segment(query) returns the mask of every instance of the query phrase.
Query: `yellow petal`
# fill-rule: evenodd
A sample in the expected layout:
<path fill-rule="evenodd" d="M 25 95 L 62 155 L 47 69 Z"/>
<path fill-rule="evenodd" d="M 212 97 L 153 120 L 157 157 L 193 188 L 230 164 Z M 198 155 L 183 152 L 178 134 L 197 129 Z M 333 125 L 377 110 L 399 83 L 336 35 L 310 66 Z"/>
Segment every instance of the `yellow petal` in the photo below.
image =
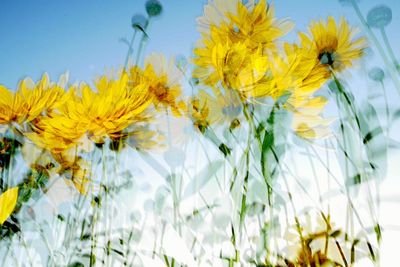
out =
<path fill-rule="evenodd" d="M 16 205 L 18 196 L 18 187 L 14 187 L 14 188 L 9 189 L 2 194 L 0 196 L 0 224 L 2 224 L 6 221 L 13 211 Z"/>

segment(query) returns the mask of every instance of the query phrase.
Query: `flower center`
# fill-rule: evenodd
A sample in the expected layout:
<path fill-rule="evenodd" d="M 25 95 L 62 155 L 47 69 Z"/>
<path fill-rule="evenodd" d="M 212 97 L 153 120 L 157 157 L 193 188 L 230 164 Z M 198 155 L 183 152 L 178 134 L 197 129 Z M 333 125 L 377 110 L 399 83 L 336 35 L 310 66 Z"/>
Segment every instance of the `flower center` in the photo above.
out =
<path fill-rule="evenodd" d="M 166 99 L 168 95 L 168 88 L 160 84 L 156 85 L 158 86 L 153 87 L 151 91 L 153 91 L 154 95 L 160 100 Z"/>
<path fill-rule="evenodd" d="M 321 64 L 328 65 L 332 66 L 335 60 L 335 57 L 333 52 L 329 51 L 323 51 L 323 52 L 319 54 L 318 59 L 319 59 Z"/>

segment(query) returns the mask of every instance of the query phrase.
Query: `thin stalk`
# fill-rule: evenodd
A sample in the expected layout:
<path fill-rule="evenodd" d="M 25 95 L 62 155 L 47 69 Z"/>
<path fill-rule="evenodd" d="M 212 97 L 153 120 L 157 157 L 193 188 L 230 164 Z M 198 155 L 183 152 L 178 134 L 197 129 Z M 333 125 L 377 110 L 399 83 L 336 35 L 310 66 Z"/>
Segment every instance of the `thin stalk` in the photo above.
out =
<path fill-rule="evenodd" d="M 178 224 L 177 220 L 179 216 L 179 195 L 178 197 L 176 178 L 175 170 L 174 166 L 170 166 L 171 181 L 172 193 L 173 200 L 174 216 L 174 228 L 178 227 L 178 231 L 180 235 L 181 234 L 181 230 L 180 223 Z M 166 114 L 167 128 L 169 149 L 173 148 L 172 147 L 172 142 L 171 137 L 172 139 L 171 129 L 168 110 L 167 109 L 165 110 Z M 181 179 L 182 181 L 182 176 Z M 173 258 L 172 261 L 174 260 Z"/>
<path fill-rule="evenodd" d="M 125 61 L 124 65 L 124 69 L 127 70 L 128 65 L 129 61 L 129 59 L 133 51 L 133 48 L 132 47 L 137 33 L 137 29 L 135 27 L 133 35 L 129 44 L 129 46 Z"/>
<path fill-rule="evenodd" d="M 243 190 L 241 198 L 240 222 L 240 228 L 239 226 L 240 232 L 241 232 L 243 225 L 247 208 L 246 202 L 247 200 L 247 196 L 248 184 L 250 168 L 250 156 L 249 158 L 251 147 L 251 139 L 253 132 L 252 121 L 253 123 L 251 116 L 248 112 L 247 107 L 248 106 L 244 105 L 243 110 L 246 118 L 249 123 L 248 135 L 247 146 L 244 152 L 245 154 L 245 162 L 246 166 L 244 179 L 243 182 Z"/>
<path fill-rule="evenodd" d="M 386 136 L 389 137 L 390 125 L 390 118 L 389 103 L 386 88 L 383 81 L 380 81 L 381 86 L 382 88 L 385 104 L 386 122 Z"/>
<path fill-rule="evenodd" d="M 343 105 L 346 110 L 348 110 L 347 106 L 348 106 L 353 114 L 352 114 L 357 124 L 359 134 L 362 138 L 362 131 L 360 123 L 354 103 L 352 103 L 348 94 L 335 75 L 333 71 L 331 71 L 332 75 L 333 78 L 339 91 L 345 100 Z M 373 199 L 369 182 L 367 185 L 367 189 L 369 197 L 368 201 L 370 212 L 372 217 L 375 221 L 375 225 L 378 225 L 378 220 L 376 216 L 376 211 L 371 202 L 372 198 Z M 344 147 L 342 150 L 347 158 L 350 160 L 346 151 L 347 151 L 346 144 L 346 140 L 343 127 L 343 120 L 342 116 L 340 116 L 342 135 L 343 137 Z M 346 167 L 346 180 L 349 176 L 347 164 L 348 160 L 345 161 Z M 360 170 L 362 177 L 366 176 L 364 169 Z M 339 99 L 337 99 L 337 103 L 339 112 L 340 112 L 340 103 Z M 358 169 L 356 165 L 354 164 L 353 164 L 356 169 Z"/>
<path fill-rule="evenodd" d="M 136 57 L 135 65 L 139 65 L 141 59 L 142 53 L 146 45 L 148 38 L 147 31 L 152 21 L 150 16 L 148 22 L 143 31 L 142 37 L 140 41 L 138 51 Z"/>
<path fill-rule="evenodd" d="M 101 206 L 101 201 L 102 201 L 101 197 L 101 193 L 102 187 L 104 181 L 106 169 L 105 164 L 105 145 L 103 145 L 102 152 L 102 175 L 100 183 L 99 193 L 98 196 L 97 203 L 94 203 L 95 207 L 94 208 L 94 213 L 92 218 L 91 239 L 90 263 L 90 267 L 94 266 L 95 262 L 95 257 L 96 257 L 95 253 L 96 245 L 97 241 L 96 224 L 98 220 L 99 212 L 99 206 Z"/>
<path fill-rule="evenodd" d="M 347 111 L 349 109 L 346 107 L 349 107 L 355 120 L 360 134 L 361 134 L 361 126 L 359 118 L 357 114 L 357 112 L 356 108 L 349 95 L 341 83 L 336 76 L 333 70 L 331 70 L 331 74 L 335 83 L 336 86 L 339 91 L 340 95 L 342 96 L 345 101 L 346 104 L 348 104 L 343 106 L 345 107 Z"/>
<path fill-rule="evenodd" d="M 393 50 L 391 46 L 385 30 L 383 26 L 381 29 L 380 27 L 380 31 L 384 44 L 385 45 L 389 55 L 390 56 L 393 63 L 396 69 L 399 67 L 399 64 L 397 60 Z"/>

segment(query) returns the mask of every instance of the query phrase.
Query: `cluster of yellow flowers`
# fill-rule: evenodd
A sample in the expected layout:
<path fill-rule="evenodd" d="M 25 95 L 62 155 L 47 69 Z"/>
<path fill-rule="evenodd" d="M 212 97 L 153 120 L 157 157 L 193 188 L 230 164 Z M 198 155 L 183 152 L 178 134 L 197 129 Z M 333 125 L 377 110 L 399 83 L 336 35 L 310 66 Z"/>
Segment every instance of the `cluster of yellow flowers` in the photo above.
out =
<path fill-rule="evenodd" d="M 243 104 L 247 102 L 255 102 L 264 97 L 269 97 L 276 100 L 285 95 L 290 95 L 284 106 L 294 113 L 293 127 L 300 136 L 307 138 L 313 138 L 322 135 L 327 121 L 322 119 L 320 115 L 327 101 L 322 97 L 313 95 L 330 78 L 333 71 L 341 71 L 352 65 L 354 60 L 362 56 L 365 43 L 363 38 L 355 38 L 355 30 L 350 27 L 343 18 L 337 25 L 333 17 L 329 17 L 327 22 L 312 22 L 309 28 L 309 33 L 299 33 L 300 44 L 293 44 L 280 41 L 280 38 L 289 32 L 293 26 L 289 21 L 274 19 L 274 8 L 264 0 L 257 1 L 251 0 L 245 4 L 239 0 L 224 1 L 220 0 L 210 0 L 204 9 L 204 16 L 198 19 L 202 38 L 194 50 L 195 56 L 193 60 L 195 67 L 192 75 L 207 89 L 202 89 L 192 101 L 193 117 L 199 126 L 226 121 L 222 117 L 229 121 L 236 117 Z M 205 92 L 211 87 L 211 93 Z"/>
<path fill-rule="evenodd" d="M 171 110 L 173 115 L 180 116 L 184 114 L 186 109 L 183 101 L 179 100 L 181 93 L 180 77 L 175 69 L 173 61 L 167 62 L 163 56 L 154 54 L 149 56 L 143 69 L 137 66 L 122 71 L 114 77 L 101 76 L 94 81 L 94 87 L 84 83 L 65 86 L 66 80 L 58 83 L 51 82 L 46 73 L 36 85 L 31 79 L 25 79 L 21 82 L 15 92 L 4 87 L 0 86 L 0 129 L 11 131 L 16 136 L 28 139 L 43 151 L 48 151 L 60 165 L 57 174 L 68 173 L 73 177 L 72 182 L 81 181 L 75 184 L 79 191 L 85 191 L 80 187 L 87 178 L 90 167 L 78 154 L 82 151 L 88 151 L 93 143 L 99 145 L 103 144 L 107 138 L 117 148 L 127 139 L 133 147 L 146 149 L 156 144 L 153 139 L 156 134 L 151 128 L 149 122 L 154 119 L 158 112 Z"/>

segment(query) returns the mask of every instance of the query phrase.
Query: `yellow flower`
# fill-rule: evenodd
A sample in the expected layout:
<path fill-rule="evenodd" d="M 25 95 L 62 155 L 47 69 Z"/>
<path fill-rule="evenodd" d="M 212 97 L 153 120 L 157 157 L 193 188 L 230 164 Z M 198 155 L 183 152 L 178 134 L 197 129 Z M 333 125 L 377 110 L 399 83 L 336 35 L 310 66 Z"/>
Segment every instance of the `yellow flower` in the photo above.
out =
<path fill-rule="evenodd" d="M 189 114 L 190 118 L 192 121 L 194 126 L 201 131 L 205 130 L 205 128 L 209 126 L 208 115 L 209 117 L 209 108 L 208 108 L 206 103 L 201 103 L 199 97 L 195 96 L 197 97 L 193 97 L 190 99 Z"/>
<path fill-rule="evenodd" d="M 157 147 L 158 148 L 162 146 L 160 143 L 164 141 L 164 137 L 154 130 L 152 130 L 147 126 L 138 126 L 133 129 L 129 131 L 129 135 L 127 137 L 127 142 L 129 145 L 137 150 L 149 150 Z"/>
<path fill-rule="evenodd" d="M 237 14 L 230 13 L 228 14 L 229 22 L 229 26 L 226 28 L 230 31 L 226 33 L 233 42 L 242 42 L 249 41 L 249 48 L 256 49 L 262 44 L 263 50 L 272 51 L 276 49 L 276 41 L 280 38 L 288 33 L 292 29 L 292 24 L 284 20 L 277 20 L 274 16 L 274 7 L 268 4 L 266 0 L 260 0 L 257 4 L 255 0 L 250 0 L 246 6 L 241 1 L 237 1 Z"/>
<path fill-rule="evenodd" d="M 147 87 L 150 93 L 153 97 L 153 103 L 156 110 L 163 108 L 166 110 L 170 109 L 175 116 L 180 116 L 186 111 L 186 107 L 183 101 L 178 99 L 182 96 L 182 91 L 180 82 L 182 75 L 172 59 L 167 62 L 166 58 L 160 54 L 152 54 L 146 58 L 144 71 L 137 67 L 130 68 L 129 77 L 131 85 L 139 84 L 143 84 L 143 86 Z"/>
<path fill-rule="evenodd" d="M 216 25 L 219 26 L 221 22 L 225 22 L 228 21 L 228 14 L 237 14 L 236 9 L 237 11 L 237 5 L 239 1 L 235 0 L 234 1 L 228 0 L 209 0 L 208 4 L 204 5 L 204 13 L 202 17 L 197 18 L 197 23 L 199 27 L 199 32 L 208 34 L 207 33 L 212 25 Z"/>
<path fill-rule="evenodd" d="M 66 114 L 56 114 L 50 116 L 42 117 L 36 121 L 33 127 L 33 132 L 25 133 L 25 136 L 35 143 L 38 147 L 46 149 L 55 154 L 61 153 L 75 147 L 80 144 L 80 141 L 85 133 L 87 128 L 85 124 L 74 119 L 72 119 Z"/>
<path fill-rule="evenodd" d="M 247 4 L 243 4 L 241 0 L 232 0 L 224 1 L 210 0 L 204 9 L 204 15 L 197 20 L 204 39 L 207 39 L 208 31 L 215 27 L 215 29 L 221 37 L 225 37 L 234 43 L 241 42 L 247 42 L 250 49 L 256 49 L 261 45 L 266 50 L 272 50 L 276 49 L 276 41 L 291 30 L 292 25 L 286 21 L 275 19 L 273 6 L 267 4 L 266 0 L 262 0 L 258 1 L 250 0 Z"/>
<path fill-rule="evenodd" d="M 329 129 L 329 125 L 331 124 L 332 120 L 328 119 L 324 119 L 321 115 L 324 108 L 327 103 L 327 99 L 320 97 L 311 97 L 297 102 L 299 103 L 294 104 L 292 99 L 291 104 L 296 105 L 293 109 L 292 129 L 294 130 L 297 135 L 305 139 L 310 139 L 323 138 L 328 137 L 331 133 Z"/>
<path fill-rule="evenodd" d="M 151 103 L 152 98 L 145 84 L 141 84 L 133 86 L 129 85 L 128 80 L 128 76 L 125 72 L 117 79 L 109 79 L 104 76 L 99 78 L 95 83 L 97 91 L 92 90 L 87 84 L 82 84 L 77 88 L 70 89 L 75 93 L 71 101 L 62 107 L 62 112 L 67 115 L 73 121 L 85 126 L 90 139 L 97 143 L 103 143 L 106 136 L 112 139 L 118 139 L 122 134 L 122 132 L 135 122 L 141 122 L 147 118 L 145 112 Z"/>
<path fill-rule="evenodd" d="M 197 48 L 194 52 L 197 56 L 194 60 L 196 67 L 193 72 L 193 77 L 198 79 L 206 85 L 213 87 L 220 85 L 227 90 L 236 90 L 242 98 L 257 97 L 266 95 L 265 89 L 267 84 L 271 82 L 271 77 L 265 75 L 270 67 L 268 57 L 263 55 L 261 47 L 254 52 L 249 50 L 246 44 L 242 43 L 231 43 L 220 39 L 217 43 L 211 42 L 207 42 L 206 47 L 202 48 Z"/>
<path fill-rule="evenodd" d="M 292 75 L 296 81 L 297 88 L 293 93 L 296 95 L 309 95 L 322 87 L 325 82 L 330 78 L 329 72 L 324 68 L 320 68 L 319 60 L 311 55 L 307 49 L 298 46 L 294 44 L 285 43 L 284 46 L 285 55 L 289 58 L 289 65 L 293 67 Z"/>
<path fill-rule="evenodd" d="M 105 138 L 118 139 L 125 134 L 123 131 L 136 122 L 144 122 L 147 118 L 146 110 L 151 103 L 152 98 L 145 84 L 141 84 L 132 86 L 128 83 L 128 76 L 125 72 L 117 79 L 109 79 L 104 76 L 95 81 L 96 91 L 92 90 L 87 84 L 83 84 L 71 87 L 65 98 L 64 102 L 46 116 L 42 116 L 33 122 L 33 133 L 26 133 L 26 136 L 30 139 L 37 145 L 50 151 L 54 154 L 60 154 L 78 146 L 81 147 L 87 143 L 85 138 L 86 134 L 93 141 L 97 143 L 103 143 Z"/>
<path fill-rule="evenodd" d="M 73 163 L 64 164 L 59 171 L 60 174 L 64 174 L 68 179 L 65 180 L 67 184 L 72 186 L 82 195 L 86 195 L 89 189 L 90 182 L 92 181 L 91 176 L 91 165 L 86 161 L 80 158 L 76 158 Z"/>
<path fill-rule="evenodd" d="M 350 262 L 351 250 L 353 250 L 354 261 L 366 256 L 364 252 L 358 249 L 360 245 L 355 244 L 350 234 L 344 232 L 331 221 L 330 215 L 316 214 L 312 213 L 305 214 L 305 217 L 300 217 L 296 225 L 289 226 L 286 231 L 284 238 L 288 245 L 285 250 L 287 255 L 282 255 L 285 260 L 285 266 L 346 266 L 346 262 Z"/>
<path fill-rule="evenodd" d="M 303 48 L 307 49 L 311 58 L 318 59 L 321 68 L 325 68 L 330 67 L 334 70 L 341 71 L 344 69 L 353 65 L 354 60 L 359 59 L 363 55 L 366 44 L 365 38 L 361 37 L 356 38 L 355 36 L 357 32 L 353 27 L 352 29 L 343 17 L 338 25 L 333 17 L 328 17 L 327 21 L 312 22 L 309 27 L 310 35 L 300 33 L 301 44 Z"/>
<path fill-rule="evenodd" d="M 282 95 L 285 80 L 277 81 L 273 73 L 283 71 L 281 62 L 277 62 L 276 66 L 271 66 L 271 56 L 275 54 L 277 45 L 276 41 L 290 30 L 291 24 L 285 21 L 275 20 L 274 15 L 274 8 L 264 0 L 258 1 L 249 1 L 245 4 L 238 0 L 220 1 L 210 0 L 204 11 L 204 15 L 197 20 L 202 29 L 202 38 L 199 44 L 194 49 L 195 56 L 193 60 L 195 67 L 192 75 L 203 84 L 213 87 L 220 85 L 227 90 L 233 89 L 239 92 L 240 97 L 244 99 L 251 97 L 262 97 L 269 96 L 275 99 Z"/>
<path fill-rule="evenodd" d="M 2 225 L 8 218 L 12 213 L 14 210 L 17 203 L 18 195 L 18 187 L 14 187 L 9 189 L 0 195 L 0 225 Z"/>
<path fill-rule="evenodd" d="M 60 86 L 50 82 L 47 74 L 44 74 L 41 80 L 36 84 L 30 79 L 24 79 L 19 83 L 18 90 L 14 93 L 3 86 L 0 86 L 0 124 L 9 124 L 13 122 L 20 124 L 26 122 L 30 122 L 44 113 L 44 112 L 49 111 L 56 107 L 58 101 L 64 93 L 64 89 L 60 87 Z"/>

